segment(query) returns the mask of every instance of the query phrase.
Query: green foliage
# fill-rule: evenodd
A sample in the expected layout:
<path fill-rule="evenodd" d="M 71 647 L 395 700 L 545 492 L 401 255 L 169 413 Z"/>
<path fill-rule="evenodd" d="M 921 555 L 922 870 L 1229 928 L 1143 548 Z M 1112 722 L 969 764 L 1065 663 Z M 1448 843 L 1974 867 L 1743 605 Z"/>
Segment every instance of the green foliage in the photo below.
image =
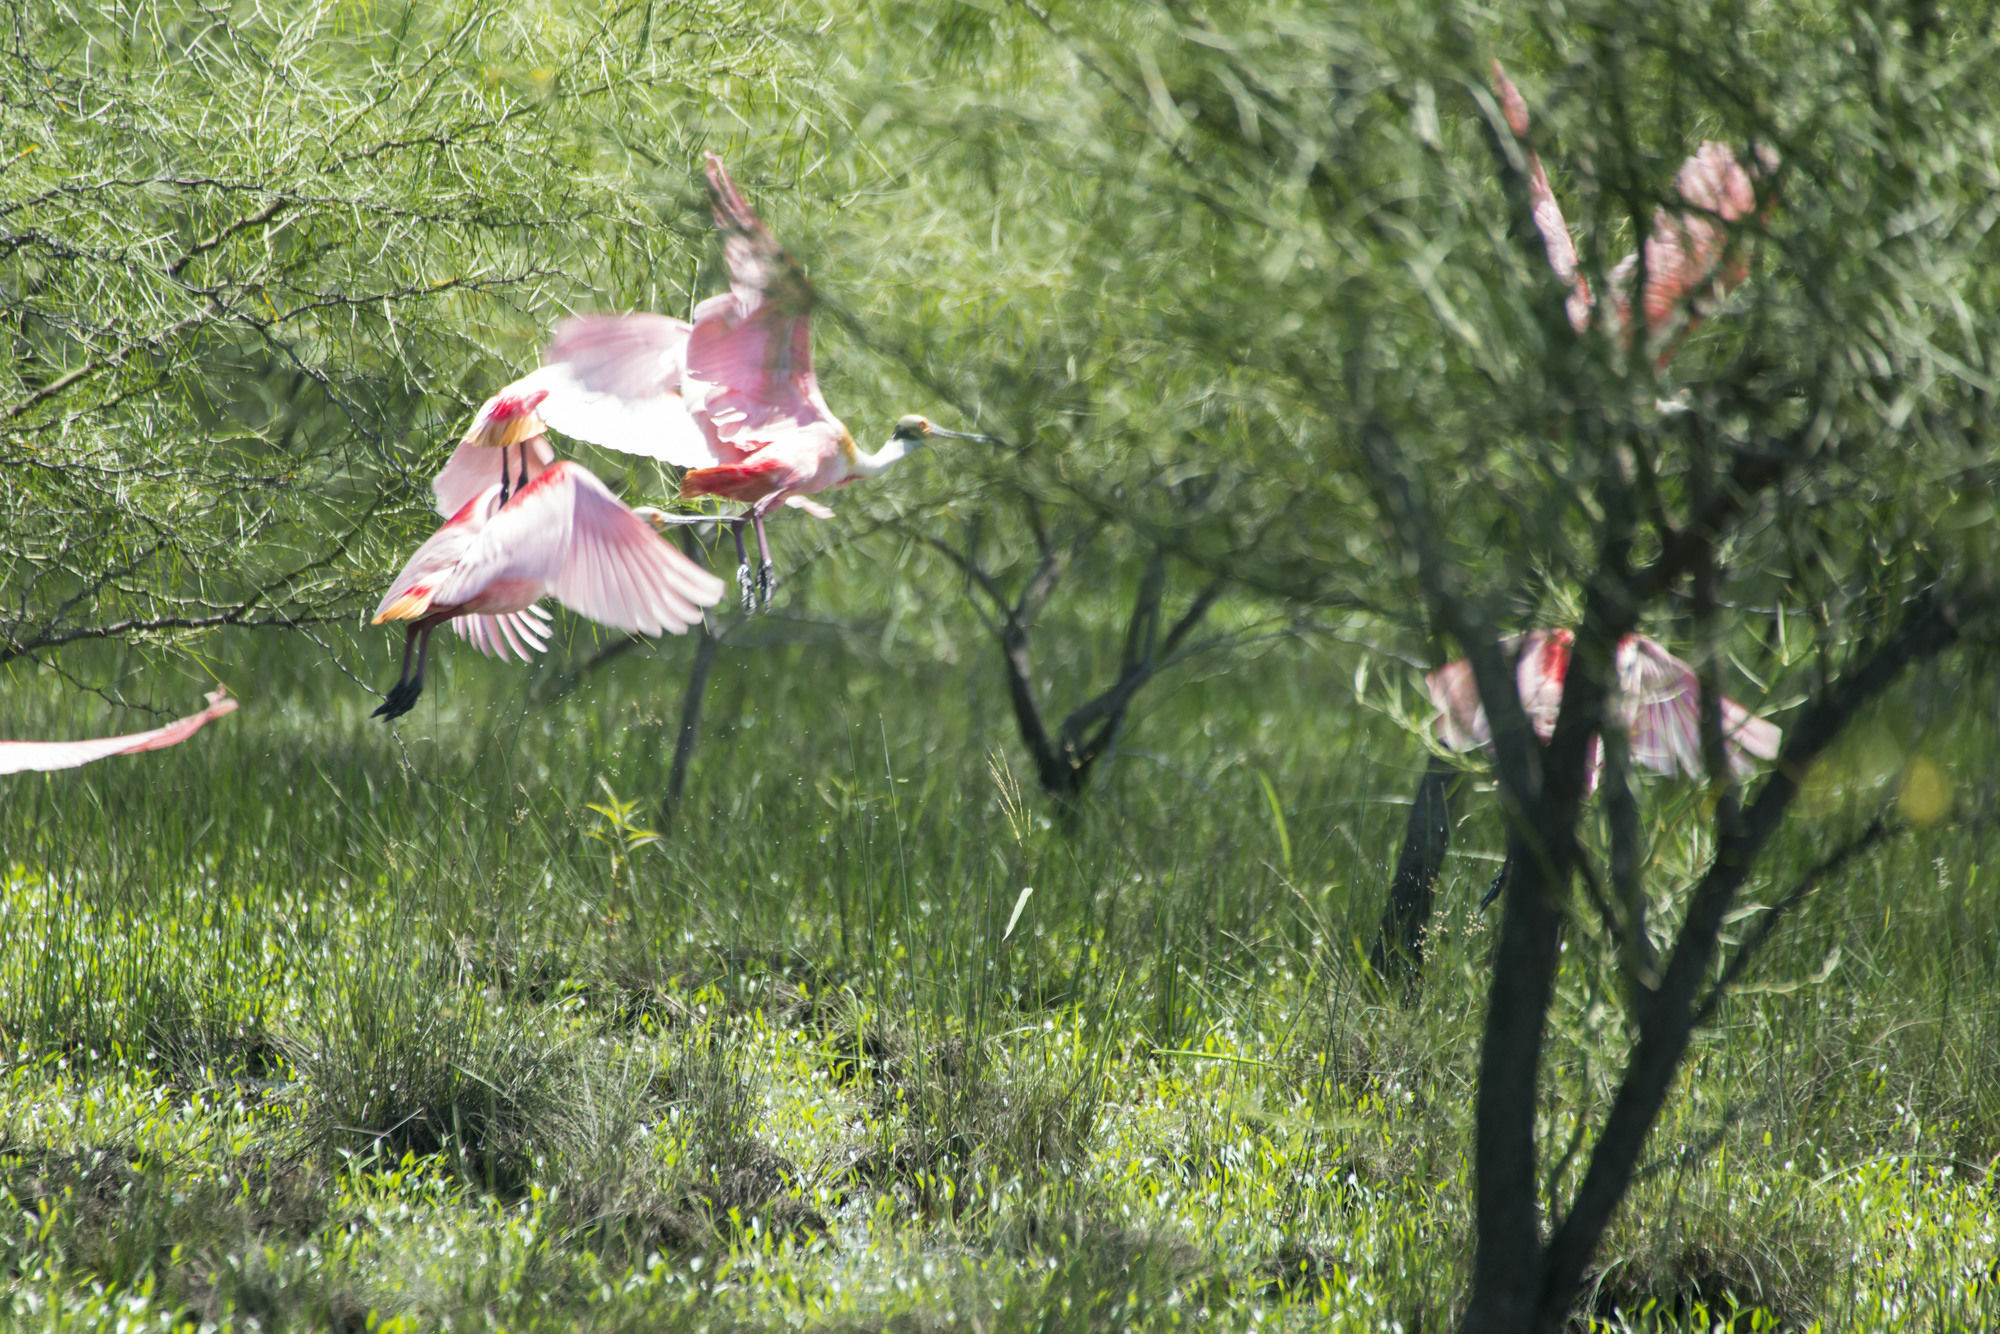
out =
<path fill-rule="evenodd" d="M 872 645 L 765 648 L 732 662 L 745 687 L 696 761 L 682 820 L 614 886 L 596 841 L 604 774 L 635 791 L 662 777 L 661 722 L 692 646 L 620 658 L 554 707 L 522 716 L 515 672 L 463 661 L 398 746 L 356 699 L 328 704 L 311 661 L 262 639 L 230 650 L 257 700 L 177 750 L 9 783 L 0 836 L 14 860 L 0 978 L 11 1063 L 0 1108 L 0 1179 L 24 1207 L 0 1212 L 12 1320 L 169 1321 L 175 1312 L 442 1323 L 868 1329 L 976 1310 L 1052 1329 L 1209 1323 L 1371 1329 L 1447 1319 L 1467 1282 L 1469 1102 L 1491 925 L 1471 910 L 1499 851 L 1499 823 L 1481 808 L 1457 831 L 1423 1011 L 1384 1006 L 1353 961 L 1377 911 L 1419 754 L 1397 722 L 1319 706 L 1352 672 L 1290 646 L 1169 694 L 1147 726 L 1181 773 L 1129 755 L 1106 771 L 1103 808 L 1066 834 L 984 769 L 1005 726 L 941 704 L 965 689 L 962 668 L 922 661 L 892 669 Z M 1600 1308 L 1758 1306 L 1795 1327 L 1865 1327 L 1900 1309 L 1973 1326 L 1990 1304 L 1986 1165 L 2000 1149 L 2000 1076 L 1978 1056 L 2000 1031 L 1987 979 L 1999 933 L 1980 829 L 1945 822 L 1889 848 L 1812 900 L 1755 976 L 1790 988 L 1745 995 L 1703 1045 L 1604 1258 Z M 1554 1162 L 1626 1040 L 1610 976 L 1577 949 L 1558 993 L 1542 1151 Z M 1991 710 L 1922 743 L 1959 792 L 1990 784 Z M 75 711 L 64 682 L 48 677 L 9 696 L 8 728 L 45 733 Z M 1856 753 L 1837 765 L 1863 810 L 1893 791 L 1901 768 Z M 1656 851 L 1666 880 L 1701 856 L 1664 825 Z M 1802 830 L 1773 875 L 1781 886 L 1819 854 Z M 1262 773 L 1282 800 L 1293 850 L 1283 869 Z M 1037 892 L 1003 941 L 1021 886 Z"/>
<path fill-rule="evenodd" d="M 0 369 L 0 522 L 11 537 L 0 560 L 0 661 L 106 635 L 201 650 L 191 631 L 226 624 L 287 625 L 346 620 L 370 597 L 406 540 L 424 529 L 428 480 L 470 407 L 531 363 L 533 343 L 564 308 L 604 297 L 680 306 L 697 249 L 674 228 L 691 201 L 642 195 L 628 167 L 632 156 L 691 161 L 712 113 L 764 106 L 786 54 L 728 0 L 591 15 L 558 6 L 445 8 L 42 5 L 21 10 L 1 70 L 0 123 L 11 148 L 0 190 L 0 301 L 12 346 Z"/>
<path fill-rule="evenodd" d="M 1502 629 L 1577 618 L 1598 585 L 1608 500 L 1636 497 L 1635 562 L 1653 558 L 1730 458 L 1793 451 L 1724 535 L 1712 614 L 1684 582 L 1647 608 L 1647 629 L 1716 645 L 1734 693 L 1785 722 L 1928 586 L 1971 586 L 1989 569 L 1994 69 L 1990 37 L 1945 8 L 1928 38 L 1865 4 L 1548 5 L 1506 15 L 1432 6 L 852 3 L 811 15 L 722 1 L 618 8 L 29 8 L 6 49 L 0 297 L 14 354 L 0 365 L 0 660 L 14 659 L 0 736 L 86 734 L 98 719 L 64 680 L 142 684 L 163 646 L 224 670 L 246 705 L 180 750 L 5 781 L 0 1026 L 10 1058 L 0 1122 L 0 1266 L 17 1323 L 708 1328 L 1441 1328 L 1464 1306 L 1473 1233 L 1471 1088 L 1495 929 L 1470 909 L 1504 839 L 1486 802 L 1456 828 L 1422 1009 L 1390 1008 L 1360 966 L 1421 754 L 1415 673 L 1443 643 L 1367 447 L 1386 438 L 1457 589 Z M 1664 1329 L 1993 1324 L 1991 1165 L 2000 1149 L 1989 822 L 1996 742 L 1990 673 L 1975 653 L 1923 665 L 1821 758 L 1725 931 L 1740 942 L 1842 837 L 1894 802 L 1912 827 L 1808 894 L 1691 1053 L 1583 1294 L 1598 1321 Z M 524 669 L 447 651 L 400 733 L 370 723 L 339 632 L 429 523 L 424 483 L 458 424 L 565 308 L 681 308 L 717 286 L 691 162 L 711 142 L 819 285 L 816 355 L 830 403 L 865 438 L 908 409 L 1003 435 L 1006 447 L 947 444 L 839 497 L 834 526 L 783 519 L 793 612 L 731 631 L 687 790 L 666 838 L 642 826 L 667 770 L 684 644 L 608 660 L 542 706 Z M 1701 137 L 1776 145 L 1773 211 L 1745 230 L 1753 272 L 1666 366 L 1563 322 L 1560 289 L 1515 224 L 1484 65 L 1507 59 L 1598 291 Z M 1040 698 L 1089 698 L 1219 575 L 1215 655 L 1183 658 L 1069 821 L 1052 824 L 1014 783 L 1007 686 L 966 607 L 969 562 L 1013 596 L 1047 574 L 1064 578 L 1033 617 Z M 1568 897 L 1531 1144 L 1549 1217 L 1568 1199 L 1634 1037 L 1631 993 L 1606 925 Z M 1646 920 L 1671 931 L 1718 848 L 1713 793 L 1642 788 Z M 555 647 L 550 674 L 590 651 L 586 631 Z"/>

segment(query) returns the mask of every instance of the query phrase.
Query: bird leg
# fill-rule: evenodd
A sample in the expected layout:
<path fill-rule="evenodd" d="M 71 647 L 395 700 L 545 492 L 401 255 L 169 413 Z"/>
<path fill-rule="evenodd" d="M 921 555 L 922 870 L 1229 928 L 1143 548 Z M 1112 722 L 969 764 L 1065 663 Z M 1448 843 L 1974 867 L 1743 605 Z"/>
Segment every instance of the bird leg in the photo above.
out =
<path fill-rule="evenodd" d="M 1512 864 L 1511 850 L 1503 860 L 1502 865 L 1479 902 L 1479 908 L 1482 912 L 1502 893 L 1508 882 Z"/>
<path fill-rule="evenodd" d="M 738 515 L 730 527 L 739 559 L 737 578 L 742 603 L 746 613 L 754 613 L 756 609 L 756 596 L 743 534 L 743 517 Z"/>
<path fill-rule="evenodd" d="M 510 477 L 507 458 L 507 448 L 504 444 L 500 449 L 501 455 L 500 484 L 501 488 L 500 499 L 500 506 L 504 508 L 510 494 Z"/>
<path fill-rule="evenodd" d="M 530 480 L 528 464 L 529 441 L 523 441 L 520 445 L 520 470 L 518 483 L 515 489 L 516 494 L 526 489 Z M 503 475 L 505 468 L 505 454 L 503 450 Z"/>
<path fill-rule="evenodd" d="M 771 607 L 773 593 L 777 582 L 764 522 L 764 517 L 752 511 L 752 522 L 758 541 L 762 563 L 757 576 L 756 586 L 763 610 L 768 611 Z"/>
<path fill-rule="evenodd" d="M 394 719 L 408 712 L 421 694 L 432 623 L 421 622 L 411 626 L 407 634 L 400 679 L 385 696 L 382 704 L 370 716 Z M 413 647 L 417 650 L 415 674 L 411 675 L 410 666 Z"/>

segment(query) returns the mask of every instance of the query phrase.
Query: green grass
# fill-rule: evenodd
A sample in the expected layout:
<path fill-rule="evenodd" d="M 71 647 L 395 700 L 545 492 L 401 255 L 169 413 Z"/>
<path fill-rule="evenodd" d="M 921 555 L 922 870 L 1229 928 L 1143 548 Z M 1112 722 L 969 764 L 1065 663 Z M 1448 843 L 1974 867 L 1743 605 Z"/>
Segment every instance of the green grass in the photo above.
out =
<path fill-rule="evenodd" d="M 431 690 L 398 734 L 365 716 L 375 702 L 302 643 L 219 639 L 214 660 L 245 706 L 179 750 L 8 780 L 0 813 L 0 1047 L 9 1057 L 0 1109 L 0 1302 L 21 1327 L 821 1329 L 1442 1328 L 1469 1274 L 1470 1116 L 1488 926 L 1470 909 L 1500 843 L 1492 815 L 1472 799 L 1445 875 L 1437 953 L 1421 1007 L 1391 1005 L 1354 962 L 1372 927 L 1421 751 L 1388 715 L 1354 707 L 1348 649 L 1299 643 L 1160 690 L 1076 827 L 1060 827 L 1022 790 L 999 682 L 969 638 L 954 662 L 892 633 L 724 652 L 688 797 L 671 828 L 655 830 L 687 645 L 622 657 L 546 708 L 526 704 L 532 678 L 447 645 Z M 1594 1309 L 1662 1328 L 1984 1328 L 2000 1322 L 1989 1167 L 2000 1152 L 1999 911 L 1982 824 L 1949 822 L 1908 833 L 1813 898 L 1702 1039 L 1599 1268 Z M 1834 758 L 1758 900 L 1768 901 L 1921 753 L 1975 806 L 1990 785 L 1991 717 L 1945 717 L 1914 737 L 1887 723 Z M 1544 1149 L 1553 1163 L 1613 1080 L 1625 1030 L 1616 986 L 1572 954 L 1552 1023 Z M 83 734 L 112 714 L 53 674 L 17 670 L 0 696 L 0 735 Z M 1677 792 L 1656 791 L 1655 885 L 1664 908 L 1701 854 L 1672 834 Z M 172 711 L 199 685 L 108 652 L 88 667 Z M 365 677 L 387 679 L 385 645 L 364 639 Z"/>

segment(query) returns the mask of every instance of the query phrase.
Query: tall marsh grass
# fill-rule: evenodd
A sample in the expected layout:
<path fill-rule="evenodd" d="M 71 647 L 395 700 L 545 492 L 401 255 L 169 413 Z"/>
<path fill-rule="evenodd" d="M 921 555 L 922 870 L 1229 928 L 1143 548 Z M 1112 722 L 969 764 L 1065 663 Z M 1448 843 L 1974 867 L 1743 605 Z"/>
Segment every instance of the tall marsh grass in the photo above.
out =
<path fill-rule="evenodd" d="M 1353 707 L 1348 649 L 1298 642 L 1162 691 L 1078 821 L 1056 822 L 1018 782 L 996 675 L 844 641 L 723 652 L 686 800 L 654 841 L 686 644 L 621 656 L 545 707 L 524 674 L 454 654 L 399 732 L 366 718 L 373 701 L 300 644 L 224 639 L 216 661 L 244 708 L 179 750 L 9 781 L 1 822 L 0 1036 L 12 1062 L 0 1126 L 0 1181 L 18 1206 L 0 1239 L 16 1319 L 367 1325 L 935 1328 L 976 1310 L 982 1327 L 1160 1328 L 1200 1312 L 1219 1327 L 1437 1328 L 1465 1280 L 1471 1092 L 1489 927 L 1472 906 L 1501 840 L 1476 792 L 1457 825 L 1422 1003 L 1395 1005 L 1361 966 L 1423 752 L 1391 714 Z M 1852 1327 L 1907 1316 L 1964 1328 L 1992 1318 L 1990 1167 L 2000 1153 L 1996 910 L 1985 822 L 1953 818 L 1909 830 L 1810 899 L 1697 1048 L 1597 1277 L 1593 1311 L 1641 1326 Z M 1914 756 L 1937 767 L 1962 814 L 1990 804 L 1993 715 L 1969 712 L 1885 749 L 1872 733 L 1830 760 L 1759 901 L 1781 892 L 1834 833 L 1892 800 Z M 1572 954 L 1553 1019 L 1543 1152 L 1555 1165 L 1615 1073 L 1626 1035 L 1617 985 Z M 0 704 L 0 732 L 84 732 L 109 712 L 57 678 L 17 672 Z M 1678 790 L 1648 789 L 1659 912 L 1705 854 L 1673 833 Z M 97 666 L 176 700 L 192 688 L 109 653 Z"/>

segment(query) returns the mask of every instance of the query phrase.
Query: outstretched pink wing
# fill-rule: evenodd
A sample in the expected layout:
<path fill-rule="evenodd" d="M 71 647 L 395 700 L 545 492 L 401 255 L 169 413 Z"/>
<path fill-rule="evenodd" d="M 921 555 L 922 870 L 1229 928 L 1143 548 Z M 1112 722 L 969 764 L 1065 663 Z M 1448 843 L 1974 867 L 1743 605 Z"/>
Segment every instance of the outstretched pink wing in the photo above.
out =
<path fill-rule="evenodd" d="M 719 455 L 737 458 L 808 423 L 834 420 L 817 386 L 811 359 L 810 324 L 814 292 L 800 265 L 778 243 L 735 186 L 719 158 L 711 153 L 705 158 L 715 218 L 722 235 L 733 290 L 700 303 L 686 350 L 687 395 L 697 403 L 697 418 Z"/>
<path fill-rule="evenodd" d="M 1538 155 L 1527 144 L 1529 114 L 1524 100 L 1497 60 L 1491 62 L 1495 87 L 1511 131 L 1521 141 L 1529 169 L 1529 189 L 1533 220 L 1541 235 L 1550 267 L 1570 291 L 1565 303 L 1567 317 L 1578 333 L 1586 330 L 1594 298 L 1587 281 L 1579 271 L 1578 253 Z"/>
<path fill-rule="evenodd" d="M 552 589 L 558 598 L 574 610 L 606 624 L 643 633 L 680 632 L 702 619 L 701 609 L 719 602 L 725 587 L 722 582 L 663 539 L 653 526 L 624 506 L 592 473 L 570 464 L 575 472 L 571 548 Z"/>
<path fill-rule="evenodd" d="M 539 434 L 543 423 L 531 411 L 533 434 L 517 441 L 503 430 L 491 429 L 489 411 L 496 400 L 489 400 L 475 419 L 474 424 L 432 484 L 438 514 L 452 516 L 489 487 L 500 484 L 503 451 L 509 472 L 518 476 L 521 456 L 510 446 L 523 443 L 528 451 L 529 480 L 539 476 L 555 459 L 554 450 L 545 437 Z M 504 451 L 496 443 L 505 437 L 510 447 Z"/>
<path fill-rule="evenodd" d="M 648 634 L 679 633 L 701 618 L 701 608 L 720 601 L 723 583 L 660 537 L 653 527 L 618 500 L 587 468 L 564 460 L 515 497 L 487 523 L 477 545 L 459 564 L 466 597 L 482 588 L 514 582 L 537 582 L 575 612 L 617 628 Z"/>
<path fill-rule="evenodd" d="M 665 315 L 642 314 L 574 317 L 559 323 L 544 355 L 544 366 L 529 378 L 547 394 L 540 410 L 551 426 L 577 439 L 691 468 L 736 461 L 742 452 L 714 446 L 695 421 L 683 391 L 691 325 Z"/>
<path fill-rule="evenodd" d="M 1538 737 L 1545 741 L 1554 731 L 1573 637 L 1570 631 L 1560 630 L 1533 631 L 1501 640 L 1501 652 L 1514 661 L 1517 687 L 1523 708 Z M 1439 713 L 1434 725 L 1442 742 L 1454 750 L 1470 750 L 1492 741 L 1488 717 L 1480 701 L 1469 660 L 1459 659 L 1448 663 L 1425 676 L 1427 689 Z"/>
<path fill-rule="evenodd" d="M 1703 318 L 1705 301 L 1728 291 L 1748 273 L 1741 255 L 1731 256 L 1725 226 L 1750 216 L 1757 207 L 1753 175 L 1725 145 L 1706 140 L 1676 174 L 1676 191 L 1689 207 L 1677 213 L 1659 207 L 1643 247 L 1646 269 L 1643 314 L 1647 333 L 1657 340 L 1661 365 L 1670 359 L 1679 341 Z M 1577 252 L 1537 154 L 1526 149 L 1532 209 L 1552 270 L 1570 289 L 1565 312 L 1579 333 L 1587 328 L 1595 297 L 1579 269 Z M 1621 341 L 1629 337 L 1632 325 L 1631 294 L 1639 263 L 1637 252 L 1625 256 L 1606 276 L 1611 295 L 1611 324 Z M 1530 117 L 1524 100 L 1496 59 L 1491 66 L 1496 90 L 1509 127 L 1525 146 Z M 1775 165 L 1767 155 L 1761 167 Z"/>
<path fill-rule="evenodd" d="M 1615 706 L 1625 727 L 1633 763 L 1657 772 L 1704 778 L 1699 735 L 1699 686 L 1694 670 L 1647 636 L 1627 635 L 1617 648 Z M 1524 710 L 1539 739 L 1546 741 L 1554 731 L 1573 645 L 1573 634 L 1565 629 L 1530 632 L 1502 641 L 1503 652 L 1515 656 L 1517 686 Z M 1469 661 L 1460 658 L 1426 675 L 1427 690 L 1440 713 L 1433 724 L 1441 742 L 1454 750 L 1470 750 L 1491 742 L 1490 724 L 1478 696 Z M 1753 758 L 1768 761 L 1777 757 L 1782 731 L 1728 698 L 1719 701 L 1731 766 L 1739 776 L 1749 773 Z M 1588 786 L 1594 790 L 1602 760 L 1601 742 L 1593 738 Z"/>
<path fill-rule="evenodd" d="M 1698 679 L 1693 669 L 1647 636 L 1634 634 L 1620 642 L 1617 657 L 1619 704 L 1627 731 L 1632 759 L 1637 764 L 1662 773 L 1704 777 L 1699 728 L 1700 703 Z M 1781 730 L 1726 697 L 1719 702 L 1730 766 L 1740 776 L 1750 773 L 1753 759 L 1774 760 L 1781 740 Z"/>
<path fill-rule="evenodd" d="M 209 722 L 235 710 L 239 702 L 220 688 L 207 694 L 208 706 L 200 712 L 152 730 L 119 736 L 66 742 L 0 741 L 0 774 L 67 769 L 114 755 L 162 749 L 182 743 Z"/>
<path fill-rule="evenodd" d="M 448 587 L 456 594 L 462 563 L 475 548 L 500 495 L 497 480 L 466 502 L 408 559 L 379 604 L 372 621 L 415 620 L 428 613 L 433 603 L 450 606 L 454 598 L 444 595 Z M 460 446 L 462 451 L 474 446 Z"/>
<path fill-rule="evenodd" d="M 1644 247 L 1646 275 L 1643 309 L 1648 332 L 1683 337 L 1702 319 L 1704 301 L 1728 292 L 1748 271 L 1741 255 L 1728 255 L 1728 234 L 1723 224 L 1748 218 L 1757 206 L 1752 176 L 1727 146 L 1707 140 L 1683 165 L 1676 177 L 1676 191 L 1690 207 L 1677 213 L 1658 208 Z M 1630 329 L 1631 290 L 1639 263 L 1637 254 L 1624 257 L 1608 276 L 1619 330 Z M 1686 321 L 1678 330 L 1671 328 L 1677 317 Z"/>
<path fill-rule="evenodd" d="M 525 662 L 546 649 L 550 623 L 549 615 L 541 606 L 532 604 L 519 611 L 494 615 L 470 614 L 454 618 L 448 622 L 449 627 L 484 654 L 505 658 L 510 652 Z"/>

